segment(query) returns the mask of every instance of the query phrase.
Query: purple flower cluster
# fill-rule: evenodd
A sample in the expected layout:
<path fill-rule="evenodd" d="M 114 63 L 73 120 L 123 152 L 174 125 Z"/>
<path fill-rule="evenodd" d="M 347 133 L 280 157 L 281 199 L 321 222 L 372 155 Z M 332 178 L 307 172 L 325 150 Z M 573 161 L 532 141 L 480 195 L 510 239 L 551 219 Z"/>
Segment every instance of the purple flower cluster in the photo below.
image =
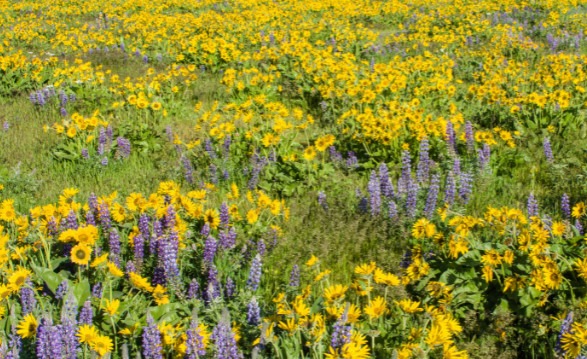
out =
<path fill-rule="evenodd" d="M 243 358 L 242 354 L 238 350 L 238 349 L 234 333 L 232 331 L 230 323 L 227 319 L 223 318 L 214 329 L 210 337 L 214 343 L 216 348 L 216 354 L 215 358 L 220 359 L 239 359 Z"/>
<path fill-rule="evenodd" d="M 196 359 L 206 355 L 205 344 L 204 346 L 203 337 L 200 332 L 197 321 L 194 319 L 190 322 L 190 326 L 186 333 L 186 354 L 185 359 Z"/>
<path fill-rule="evenodd" d="M 143 329 L 142 339 L 143 355 L 145 359 L 163 359 L 162 348 L 162 344 L 161 335 L 157 326 L 152 316 L 149 313 L 147 316 L 147 326 Z"/>
<path fill-rule="evenodd" d="M 131 152 L 131 145 L 130 140 L 127 139 L 123 137 L 118 137 L 117 140 L 117 156 L 120 158 L 127 158 L 130 156 Z"/>
<path fill-rule="evenodd" d="M 252 290 L 255 291 L 257 290 L 260 282 L 262 270 L 262 265 L 261 258 L 259 254 L 257 254 L 254 258 L 250 269 L 249 276 L 247 282 L 247 287 Z"/>

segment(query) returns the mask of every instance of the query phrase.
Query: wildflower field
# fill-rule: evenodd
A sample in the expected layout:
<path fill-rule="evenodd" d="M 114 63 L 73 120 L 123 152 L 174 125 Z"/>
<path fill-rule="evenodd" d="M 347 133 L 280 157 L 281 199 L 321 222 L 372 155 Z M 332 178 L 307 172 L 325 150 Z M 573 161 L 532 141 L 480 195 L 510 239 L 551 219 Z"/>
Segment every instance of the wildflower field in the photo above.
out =
<path fill-rule="evenodd" d="M 89 359 L 385 358 L 586 358 L 587 352 L 587 80 L 587 0 L 103 0 L 0 0 L 0 358 Z"/>

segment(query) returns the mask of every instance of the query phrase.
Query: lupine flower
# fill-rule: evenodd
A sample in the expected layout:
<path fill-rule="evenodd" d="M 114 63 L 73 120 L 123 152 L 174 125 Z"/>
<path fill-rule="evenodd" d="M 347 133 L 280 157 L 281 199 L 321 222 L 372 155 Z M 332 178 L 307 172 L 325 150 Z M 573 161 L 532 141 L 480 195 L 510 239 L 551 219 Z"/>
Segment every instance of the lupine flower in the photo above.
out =
<path fill-rule="evenodd" d="M 260 256 L 264 256 L 264 255 L 266 251 L 266 246 L 264 241 L 262 238 L 257 241 L 257 252 Z"/>
<path fill-rule="evenodd" d="M 20 290 L 20 295 L 22 312 L 23 316 L 32 312 L 33 312 L 34 308 L 36 307 L 37 303 L 31 281 L 28 278 L 25 284 Z"/>
<path fill-rule="evenodd" d="M 429 176 L 430 161 L 429 154 L 429 142 L 427 138 L 425 138 L 420 142 L 419 161 L 417 167 L 417 171 L 416 175 L 418 183 L 424 183 L 428 180 Z"/>
<path fill-rule="evenodd" d="M 213 159 L 217 157 L 215 152 L 212 146 L 211 140 L 208 137 L 204 142 L 204 146 L 205 150 L 209 155 L 211 159 Z"/>
<path fill-rule="evenodd" d="M 189 184 L 193 184 L 194 181 L 193 176 L 194 169 L 188 157 L 184 155 L 182 155 L 181 159 L 185 173 L 185 178 L 186 180 Z"/>
<path fill-rule="evenodd" d="M 341 317 L 337 320 L 333 326 L 333 330 L 332 332 L 330 345 L 335 349 L 342 348 L 343 345 L 350 343 L 351 339 L 351 325 L 345 325 L 347 321 L 347 311 L 345 311 Z"/>
<path fill-rule="evenodd" d="M 208 236 L 208 237 L 205 242 L 202 260 L 206 263 L 208 264 L 212 264 L 217 250 L 217 241 L 212 236 Z"/>
<path fill-rule="evenodd" d="M 375 171 L 372 171 L 370 177 L 367 190 L 369 194 L 371 215 L 376 216 L 380 213 L 381 205 L 381 185 L 378 177 Z"/>
<path fill-rule="evenodd" d="M 408 183 L 406 202 L 406 211 L 408 216 L 412 218 L 416 216 L 417 204 L 418 185 L 415 181 L 411 180 Z"/>
<path fill-rule="evenodd" d="M 527 209 L 528 215 L 529 217 L 538 216 L 539 207 L 536 198 L 535 198 L 533 193 L 530 193 L 527 203 Z"/>
<path fill-rule="evenodd" d="M 379 167 L 379 178 L 380 182 L 381 194 L 388 199 L 391 199 L 394 195 L 394 188 L 391 180 L 389 175 L 389 171 L 387 166 L 385 163 L 381 163 Z"/>
<path fill-rule="evenodd" d="M 188 299 L 199 299 L 200 297 L 200 290 L 198 281 L 194 278 L 190 283 L 188 289 L 187 295 Z"/>
<path fill-rule="evenodd" d="M 203 341 L 204 337 L 201 335 L 200 329 L 196 320 L 192 319 L 189 329 L 186 332 L 186 354 L 185 359 L 195 359 L 200 358 L 206 355 L 205 344 Z"/>
<path fill-rule="evenodd" d="M 58 328 L 52 325 L 50 318 L 41 318 L 37 329 L 36 352 L 37 358 L 42 359 L 46 359 L 61 358 L 62 346 Z"/>
<path fill-rule="evenodd" d="M 172 282 L 179 274 L 179 270 L 177 265 L 178 249 L 179 244 L 178 239 L 178 235 L 176 231 L 171 231 L 169 235 L 160 242 L 159 249 L 159 259 L 160 263 L 164 269 L 165 277 L 167 283 Z"/>
<path fill-rule="evenodd" d="M 84 303 L 80 312 L 79 319 L 79 324 L 81 325 L 85 324 L 88 325 L 92 325 L 93 321 L 93 311 L 90 300 L 86 300 Z"/>
<path fill-rule="evenodd" d="M 454 175 L 452 171 L 448 174 L 446 181 L 445 194 L 445 199 L 444 199 L 447 204 L 451 205 L 454 203 L 456 192 L 456 184 Z"/>
<path fill-rule="evenodd" d="M 206 299 L 208 303 L 219 297 L 221 293 L 220 283 L 218 279 L 218 272 L 215 266 L 211 265 L 208 271 L 207 286 L 206 295 Z"/>
<path fill-rule="evenodd" d="M 289 286 L 294 287 L 298 287 L 300 284 L 300 270 L 298 265 L 296 264 L 295 264 L 292 269 L 290 275 L 290 277 Z"/>
<path fill-rule="evenodd" d="M 260 315 L 260 310 L 259 305 L 256 298 L 254 296 L 249 303 L 248 305 L 247 312 L 247 320 L 248 324 L 255 326 L 259 324 L 261 320 Z"/>
<path fill-rule="evenodd" d="M 389 211 L 388 215 L 390 219 L 394 219 L 397 218 L 398 214 L 397 206 L 394 200 L 390 200 L 388 206 L 388 211 Z"/>
<path fill-rule="evenodd" d="M 474 149 L 474 135 L 472 123 L 468 120 L 465 125 L 465 137 L 468 151 L 473 153 Z"/>
<path fill-rule="evenodd" d="M 561 202 L 561 210 L 563 214 L 564 218 L 569 219 L 571 215 L 570 202 L 569 196 L 565 193 L 562 195 Z"/>
<path fill-rule="evenodd" d="M 456 154 L 454 157 L 453 163 L 452 172 L 456 178 L 460 178 L 461 174 L 461 166 L 459 157 Z"/>
<path fill-rule="evenodd" d="M 261 258 L 259 254 L 257 254 L 254 258 L 250 269 L 249 276 L 247 282 L 247 287 L 252 290 L 256 291 L 260 282 L 262 269 L 262 265 Z"/>
<path fill-rule="evenodd" d="M 207 237 L 210 233 L 210 226 L 208 222 L 205 222 L 203 226 L 200 232 L 200 233 L 203 237 Z"/>
<path fill-rule="evenodd" d="M 554 158 L 552 150 L 550 141 L 548 137 L 545 137 L 543 141 L 543 147 L 545 156 L 548 162 L 552 163 L 554 162 Z"/>
<path fill-rule="evenodd" d="M 131 152 L 131 145 L 130 140 L 127 139 L 123 137 L 119 137 L 117 138 L 117 142 L 118 156 L 121 158 L 127 158 L 130 156 Z"/>
<path fill-rule="evenodd" d="M 424 211 L 427 218 L 430 219 L 433 215 L 436 208 L 437 201 L 440 188 L 440 174 L 434 174 L 432 178 L 431 183 L 429 188 Z"/>
<path fill-rule="evenodd" d="M 222 202 L 220 209 L 220 215 L 219 213 L 220 221 L 220 225 L 223 227 L 227 227 L 229 223 L 230 218 L 228 204 L 227 206 L 226 202 Z"/>
<path fill-rule="evenodd" d="M 93 286 L 92 291 L 92 296 L 95 298 L 101 299 L 103 290 L 102 285 L 101 283 L 97 283 Z"/>
<path fill-rule="evenodd" d="M 411 163 L 410 152 L 406 150 L 402 152 L 402 169 L 401 176 L 398 182 L 398 197 L 402 197 L 407 194 L 409 184 L 411 181 Z"/>
<path fill-rule="evenodd" d="M 229 231 L 225 230 L 219 233 L 219 241 L 218 241 L 220 245 L 223 249 L 229 249 L 233 248 L 236 244 L 236 238 L 237 234 L 234 228 L 235 227 L 230 227 Z"/>
<path fill-rule="evenodd" d="M 231 140 L 231 136 L 229 135 L 227 135 L 224 140 L 223 147 L 223 152 L 225 157 L 228 157 L 230 153 Z"/>
<path fill-rule="evenodd" d="M 574 312 L 570 311 L 562 322 L 560 331 L 559 332 L 555 346 L 555 351 L 559 356 L 563 356 L 564 355 L 564 351 L 561 346 L 561 340 L 562 338 L 565 334 L 570 332 L 572 323 L 573 323 L 573 313 Z"/>
<path fill-rule="evenodd" d="M 143 355 L 145 359 L 163 359 L 162 348 L 162 344 L 161 335 L 157 326 L 155 323 L 153 318 L 150 313 L 147 316 L 147 326 L 143 329 L 142 340 Z"/>
<path fill-rule="evenodd" d="M 321 190 L 318 194 L 318 202 L 321 207 L 326 211 L 328 210 L 328 205 L 326 197 L 326 194 L 322 191 Z"/>
<path fill-rule="evenodd" d="M 218 178 L 218 173 L 216 165 L 212 164 L 210 164 L 209 169 L 209 178 L 211 183 L 214 184 L 218 184 L 219 179 Z"/>
<path fill-rule="evenodd" d="M 139 234 L 134 237 L 133 242 L 134 259 L 137 266 L 137 267 L 141 267 L 144 257 L 144 239 L 142 234 Z"/>
<path fill-rule="evenodd" d="M 472 174 L 468 172 L 464 172 L 460 177 L 459 190 L 459 196 L 465 205 L 469 202 L 471 193 L 472 193 L 473 180 L 473 176 Z"/>
<path fill-rule="evenodd" d="M 82 148 L 81 152 L 81 156 L 85 159 L 89 159 L 89 153 L 87 148 Z"/>
<path fill-rule="evenodd" d="M 109 230 L 111 227 L 111 218 L 109 208 L 107 203 L 102 203 L 99 207 L 99 218 L 101 226 L 105 229 Z"/>
<path fill-rule="evenodd" d="M 452 121 L 448 121 L 446 127 L 446 136 L 448 148 L 450 153 L 456 154 L 456 135 Z"/>
<path fill-rule="evenodd" d="M 216 358 L 221 359 L 240 359 L 244 357 L 239 353 L 234 333 L 233 332 L 229 321 L 227 318 L 223 318 L 218 324 L 213 331 L 211 338 L 214 342 L 216 349 Z"/>
<path fill-rule="evenodd" d="M 101 165 L 103 166 L 107 166 L 109 161 L 108 162 L 108 158 L 107 157 L 103 157 L 100 162 Z"/>
<path fill-rule="evenodd" d="M 341 153 L 337 151 L 335 146 L 330 146 L 328 150 L 329 150 L 329 153 L 331 161 L 336 162 L 342 162 L 343 160 L 342 154 Z"/>
<path fill-rule="evenodd" d="M 236 285 L 231 277 L 229 277 L 226 279 L 225 290 L 225 295 L 227 299 L 229 299 L 233 297 L 236 289 Z"/>
<path fill-rule="evenodd" d="M 3 129 L 4 131 L 8 131 L 10 127 L 10 123 L 7 121 L 6 120 L 3 124 Z"/>
<path fill-rule="evenodd" d="M 580 235 L 583 235 L 584 233 L 584 229 L 579 219 L 576 219 L 575 222 L 575 227 Z"/>
<path fill-rule="evenodd" d="M 347 154 L 347 158 L 346 163 L 347 168 L 352 170 L 357 168 L 358 166 L 358 160 L 354 152 L 353 151 L 349 151 Z"/>
<path fill-rule="evenodd" d="M 120 238 L 117 230 L 113 228 L 110 230 L 109 239 L 109 243 L 110 257 L 111 261 L 115 263 L 119 268 L 120 265 L 120 259 L 121 247 Z"/>
<path fill-rule="evenodd" d="M 61 282 L 57 288 L 55 294 L 56 299 L 62 299 L 67 293 L 69 288 L 68 286 L 68 282 L 65 280 Z"/>

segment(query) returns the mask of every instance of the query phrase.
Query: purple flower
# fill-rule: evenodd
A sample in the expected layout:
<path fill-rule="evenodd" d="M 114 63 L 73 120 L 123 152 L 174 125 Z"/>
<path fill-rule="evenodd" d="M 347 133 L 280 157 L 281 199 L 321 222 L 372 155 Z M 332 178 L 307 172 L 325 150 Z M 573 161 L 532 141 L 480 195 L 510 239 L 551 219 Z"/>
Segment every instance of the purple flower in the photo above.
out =
<path fill-rule="evenodd" d="M 231 140 L 231 136 L 229 135 L 227 135 L 224 140 L 223 147 L 224 156 L 227 157 L 229 156 L 230 152 Z"/>
<path fill-rule="evenodd" d="M 254 258 L 250 269 L 249 276 L 247 282 L 247 287 L 253 291 L 257 290 L 260 282 L 262 270 L 262 265 L 261 258 L 259 254 L 257 254 Z"/>
<path fill-rule="evenodd" d="M 580 235 L 583 235 L 584 233 L 584 229 L 579 219 L 576 219 L 575 222 L 575 227 Z"/>
<path fill-rule="evenodd" d="M 191 320 L 189 329 L 186 332 L 186 354 L 185 359 L 195 359 L 200 358 L 206 355 L 205 345 L 203 341 L 203 337 L 200 332 L 197 321 L 194 319 Z"/>
<path fill-rule="evenodd" d="M 358 160 L 354 152 L 353 151 L 349 151 L 347 154 L 347 156 L 346 165 L 348 169 L 353 170 L 357 168 L 358 166 Z"/>
<path fill-rule="evenodd" d="M 67 111 L 65 107 L 61 107 L 60 110 L 60 114 L 62 117 L 66 117 L 67 115 Z"/>
<path fill-rule="evenodd" d="M 127 139 L 123 137 L 118 137 L 117 140 L 117 144 L 118 156 L 121 158 L 127 158 L 130 156 L 131 150 L 131 145 L 130 140 Z"/>
<path fill-rule="evenodd" d="M 85 160 L 89 159 L 89 153 L 87 148 L 83 148 L 81 151 L 81 155 Z"/>
<path fill-rule="evenodd" d="M 394 188 L 391 180 L 389 175 L 389 171 L 387 166 L 385 163 L 381 163 L 379 167 L 379 173 L 380 187 L 381 193 L 385 198 L 390 199 L 394 196 Z"/>
<path fill-rule="evenodd" d="M 145 242 L 142 234 L 139 234 L 134 237 L 133 241 L 134 259 L 136 266 L 140 268 L 142 264 L 144 257 L 144 250 Z"/>
<path fill-rule="evenodd" d="M 416 175 L 418 183 L 424 183 L 428 180 L 429 176 L 430 161 L 429 154 L 429 142 L 427 138 L 425 138 L 420 142 L 419 161 L 417 167 L 417 171 Z"/>
<path fill-rule="evenodd" d="M 208 137 L 204 142 L 204 147 L 206 152 L 207 152 L 211 159 L 213 159 L 217 157 L 216 153 L 213 148 L 211 141 Z"/>
<path fill-rule="evenodd" d="M 109 241 L 110 257 L 111 261 L 115 263 L 119 268 L 120 266 L 120 261 L 121 247 L 120 238 L 118 232 L 115 228 L 110 229 L 109 237 Z"/>
<path fill-rule="evenodd" d="M 344 345 L 350 343 L 351 337 L 351 325 L 345 325 L 347 320 L 347 310 L 341 315 L 341 316 L 335 323 L 333 326 L 333 330 L 331 336 L 331 340 L 330 345 L 335 349 L 339 349 Z"/>
<path fill-rule="evenodd" d="M 193 184 L 194 180 L 193 175 L 194 169 L 189 159 L 186 155 L 182 155 L 181 160 L 184 170 L 184 175 L 186 180 L 189 184 Z"/>
<path fill-rule="evenodd" d="M 200 297 L 200 289 L 198 281 L 194 278 L 190 283 L 188 287 L 188 290 L 187 295 L 188 299 L 199 299 Z"/>
<path fill-rule="evenodd" d="M 543 147 L 545 156 L 548 162 L 552 163 L 554 162 L 554 158 L 552 150 L 551 145 L 549 138 L 545 137 L 543 141 Z"/>
<path fill-rule="evenodd" d="M 99 205 L 99 217 L 100 223 L 103 228 L 103 229 L 108 230 L 111 228 L 111 220 L 109 208 L 107 203 L 103 203 Z"/>
<path fill-rule="evenodd" d="M 61 299 L 67 294 L 68 290 L 69 289 L 67 280 L 63 280 L 59 285 L 56 290 L 55 294 L 55 298 L 57 299 Z"/>
<path fill-rule="evenodd" d="M 461 175 L 461 169 L 460 160 L 458 156 L 456 154 L 454 157 L 453 163 L 452 172 L 456 178 L 459 178 Z"/>
<path fill-rule="evenodd" d="M 88 325 L 92 325 L 93 319 L 93 311 L 90 300 L 86 300 L 80 312 L 79 319 L 79 324 L 81 325 L 85 324 Z"/>
<path fill-rule="evenodd" d="M 336 162 L 342 162 L 343 160 L 342 154 L 337 151 L 335 146 L 330 146 L 328 150 L 329 150 L 329 153 L 331 161 Z"/>
<path fill-rule="evenodd" d="M 207 289 L 205 294 L 206 296 L 206 300 L 208 303 L 219 297 L 221 293 L 220 283 L 218 279 L 218 272 L 215 266 L 211 265 L 208 271 L 207 285 Z"/>
<path fill-rule="evenodd" d="M 473 180 L 473 176 L 470 172 L 465 172 L 461 175 L 460 179 L 459 188 L 459 196 L 465 205 L 469 202 L 471 193 L 472 193 Z"/>
<path fill-rule="evenodd" d="M 103 157 L 100 162 L 101 165 L 103 166 L 107 166 L 109 161 L 108 162 L 108 158 L 107 157 Z"/>
<path fill-rule="evenodd" d="M 527 209 L 528 215 L 529 217 L 538 216 L 539 206 L 537 201 L 533 193 L 530 193 L 530 194 L 527 201 Z"/>
<path fill-rule="evenodd" d="M 429 188 L 424 211 L 427 218 L 431 219 L 433 215 L 436 208 L 437 201 L 440 188 L 440 174 L 434 174 L 432 178 L 430 187 Z"/>
<path fill-rule="evenodd" d="M 402 152 L 402 171 L 401 176 L 398 182 L 398 196 L 402 197 L 407 194 L 409 184 L 411 181 L 411 160 L 409 151 L 406 150 Z"/>
<path fill-rule="evenodd" d="M 326 195 L 323 191 L 319 191 L 318 194 L 318 202 L 321 207 L 326 211 L 328 211 L 328 205 Z"/>
<path fill-rule="evenodd" d="M 561 202 L 561 208 L 564 218 L 569 219 L 571 215 L 570 202 L 569 196 L 565 193 L 562 195 Z"/>
<path fill-rule="evenodd" d="M 204 262 L 208 264 L 212 264 L 217 250 L 217 241 L 212 236 L 208 236 L 204 244 L 204 249 L 202 258 Z"/>
<path fill-rule="evenodd" d="M 465 135 L 467 146 L 467 148 L 469 152 L 473 152 L 474 150 L 474 133 L 472 123 L 468 120 L 465 125 Z"/>
<path fill-rule="evenodd" d="M 456 193 L 456 183 L 454 175 L 452 171 L 448 174 L 446 181 L 445 194 L 445 203 L 449 204 L 450 205 L 454 204 L 455 197 Z"/>
<path fill-rule="evenodd" d="M 32 313 L 37 304 L 34 291 L 32 288 L 32 283 L 28 278 L 24 285 L 20 290 L 20 295 L 22 311 L 23 316 L 27 314 Z"/>
<path fill-rule="evenodd" d="M 143 355 L 145 359 L 163 359 L 161 335 L 153 318 L 150 313 L 147 316 L 147 326 L 143 329 L 142 339 Z"/>
<path fill-rule="evenodd" d="M 8 121 L 5 121 L 3 124 L 3 129 L 4 131 L 8 131 L 10 127 L 10 125 Z"/>
<path fill-rule="evenodd" d="M 408 216 L 412 218 L 416 216 L 417 204 L 418 185 L 417 185 L 416 181 L 410 180 L 408 184 L 408 189 L 406 200 L 406 211 Z"/>
<path fill-rule="evenodd" d="M 448 121 L 446 127 L 446 134 L 448 149 L 450 153 L 455 154 L 456 154 L 456 135 L 452 121 Z"/>
<path fill-rule="evenodd" d="M 223 318 L 214 329 L 212 334 L 210 338 L 211 338 L 215 345 L 216 349 L 216 359 L 242 359 L 243 357 L 241 353 L 239 353 L 234 333 L 232 331 L 231 327 L 230 322 L 227 318 Z"/>
<path fill-rule="evenodd" d="M 227 227 L 229 223 L 230 217 L 229 212 L 229 208 L 225 201 L 221 204 L 220 211 L 220 216 L 219 214 L 220 220 L 220 225 L 223 227 Z"/>
<path fill-rule="evenodd" d="M 93 286 L 92 291 L 92 297 L 100 299 L 102 298 L 103 290 L 102 285 L 101 283 L 97 283 Z"/>
<path fill-rule="evenodd" d="M 248 324 L 255 326 L 259 324 L 261 320 L 260 313 L 260 308 L 256 298 L 254 296 L 249 303 L 248 305 L 247 312 L 247 320 Z"/>
<path fill-rule="evenodd" d="M 233 297 L 236 289 L 236 285 L 232 278 L 230 277 L 229 276 L 226 280 L 225 289 L 225 295 L 227 299 L 229 299 Z"/>
<path fill-rule="evenodd" d="M 397 218 L 398 214 L 397 206 L 395 202 L 396 201 L 390 200 L 388 206 L 389 213 L 388 215 L 390 219 L 394 219 Z"/>
<path fill-rule="evenodd" d="M 294 287 L 298 287 L 300 284 L 300 270 L 298 265 L 296 264 L 295 264 L 292 269 L 290 275 L 290 277 L 289 286 Z"/>
<path fill-rule="evenodd" d="M 371 215 L 375 216 L 379 215 L 381 208 L 381 185 L 378 177 L 375 171 L 372 171 L 370 177 L 367 190 L 368 190 L 369 195 Z"/>
<path fill-rule="evenodd" d="M 162 238 L 159 244 L 159 264 L 164 270 L 164 272 L 166 283 L 172 282 L 179 274 L 179 271 L 177 263 L 178 253 L 178 248 L 179 244 L 177 232 L 171 231 L 168 236 Z"/>
<path fill-rule="evenodd" d="M 210 164 L 209 169 L 209 174 L 210 182 L 214 184 L 218 184 L 218 173 L 216 165 L 212 164 Z"/>

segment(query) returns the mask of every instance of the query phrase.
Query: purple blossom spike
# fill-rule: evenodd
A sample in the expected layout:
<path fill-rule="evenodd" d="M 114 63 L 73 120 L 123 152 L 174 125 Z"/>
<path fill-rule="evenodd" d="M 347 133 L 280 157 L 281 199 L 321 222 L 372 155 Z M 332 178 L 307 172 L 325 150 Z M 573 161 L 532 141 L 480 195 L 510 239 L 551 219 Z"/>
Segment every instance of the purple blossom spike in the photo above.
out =
<path fill-rule="evenodd" d="M 390 200 L 388 206 L 389 213 L 388 215 L 390 219 L 394 219 L 397 218 L 398 214 L 397 206 L 394 200 Z"/>
<path fill-rule="evenodd" d="M 339 349 L 346 344 L 350 343 L 351 339 L 351 325 L 345 325 L 347 321 L 347 312 L 345 311 L 341 317 L 337 320 L 333 326 L 330 345 L 335 349 Z"/>
<path fill-rule="evenodd" d="M 402 197 L 407 194 L 409 183 L 412 181 L 411 176 L 411 159 L 409 151 L 406 150 L 402 152 L 402 171 L 401 176 L 398 182 L 398 196 Z"/>
<path fill-rule="evenodd" d="M 412 218 L 416 217 L 417 203 L 418 186 L 415 181 L 411 180 L 410 180 L 408 184 L 407 194 L 406 201 L 406 211 L 408 216 Z"/>
<path fill-rule="evenodd" d="M 453 123 L 450 121 L 448 121 L 446 127 L 446 136 L 449 153 L 454 154 L 456 154 L 456 134 L 455 132 Z"/>
<path fill-rule="evenodd" d="M 551 146 L 550 139 L 547 137 L 545 137 L 543 141 L 543 145 L 544 153 L 546 158 L 549 163 L 553 163 L 554 162 L 554 158 Z"/>
<path fill-rule="evenodd" d="M 326 195 L 323 191 L 319 191 L 318 194 L 318 202 L 321 207 L 326 211 L 328 211 L 328 205 Z"/>
<path fill-rule="evenodd" d="M 247 320 L 248 324 L 255 326 L 259 324 L 261 320 L 260 313 L 260 308 L 256 298 L 254 296 L 249 303 L 248 305 L 247 314 Z"/>
<path fill-rule="evenodd" d="M 117 152 L 119 157 L 124 159 L 129 157 L 131 153 L 131 145 L 130 140 L 127 139 L 123 137 L 118 137 L 117 140 Z"/>
<path fill-rule="evenodd" d="M 359 166 L 357 157 L 353 151 L 349 151 L 347 154 L 347 156 L 346 165 L 349 170 L 353 170 L 357 168 Z"/>
<path fill-rule="evenodd" d="M 565 334 L 569 333 L 571 330 L 571 326 L 573 322 L 573 318 L 574 314 L 571 310 L 562 322 L 560 331 L 559 332 L 555 346 L 555 351 L 560 357 L 564 356 L 564 351 L 561 346 L 561 340 Z"/>
<path fill-rule="evenodd" d="M 583 226 L 579 220 L 580 219 L 576 219 L 575 222 L 575 227 L 580 235 L 582 235 L 584 234 L 584 230 Z"/>
<path fill-rule="evenodd" d="M 118 267 L 120 267 L 120 263 L 121 245 L 120 238 L 118 232 L 115 228 L 110 229 L 109 238 L 109 243 L 110 257 L 111 261 L 115 263 Z"/>
<path fill-rule="evenodd" d="M 187 295 L 188 299 L 200 299 L 200 287 L 198 282 L 194 277 L 190 283 L 188 289 Z"/>
<path fill-rule="evenodd" d="M 208 271 L 207 285 L 207 289 L 205 294 L 206 296 L 206 300 L 208 303 L 221 296 L 221 292 L 220 283 L 218 277 L 218 271 L 214 265 L 211 265 Z"/>
<path fill-rule="evenodd" d="M 20 294 L 22 313 L 24 315 L 32 313 L 35 308 L 37 304 L 37 300 L 36 300 L 34 291 L 32 288 L 32 283 L 28 278 L 24 285 L 20 290 Z"/>
<path fill-rule="evenodd" d="M 228 203 L 224 202 L 221 204 L 220 211 L 220 216 L 219 214 L 220 220 L 220 225 L 225 228 L 228 226 L 230 218 L 228 205 L 226 204 Z"/>
<path fill-rule="evenodd" d="M 225 318 L 223 318 L 214 329 L 212 334 L 210 338 L 212 339 L 216 348 L 216 358 L 221 359 L 242 359 L 243 355 L 238 351 L 237 343 L 233 332 L 231 328 L 230 321 Z"/>
<path fill-rule="evenodd" d="M 193 184 L 194 180 L 193 175 L 194 169 L 191 162 L 187 156 L 182 154 L 181 161 L 184 169 L 184 173 L 185 179 L 189 184 Z"/>
<path fill-rule="evenodd" d="M 561 201 L 561 210 L 565 219 L 569 219 L 571 215 L 570 201 L 569 197 L 565 192 L 562 196 Z"/>
<path fill-rule="evenodd" d="M 434 174 L 432 178 L 430 187 L 429 188 L 424 211 L 427 219 L 431 219 L 433 215 L 436 208 L 437 201 L 440 188 L 440 174 Z"/>
<path fill-rule="evenodd" d="M 429 147 L 429 142 L 427 138 L 423 138 L 420 144 L 419 159 L 417 167 L 417 171 L 416 175 L 418 183 L 424 183 L 428 181 L 430 168 Z"/>
<path fill-rule="evenodd" d="M 298 287 L 300 284 L 300 270 L 298 265 L 296 264 L 295 264 L 292 269 L 290 275 L 290 277 L 289 286 L 294 287 Z"/>
<path fill-rule="evenodd" d="M 448 174 L 446 181 L 445 192 L 445 202 L 450 205 L 454 204 L 455 197 L 456 193 L 456 183 L 454 175 L 452 171 Z"/>
<path fill-rule="evenodd" d="M 227 299 L 231 299 L 234 296 L 236 288 L 236 285 L 234 281 L 231 277 L 229 277 L 226 279 L 225 290 L 225 295 Z"/>
<path fill-rule="evenodd" d="M 533 193 L 530 193 L 530 194 L 527 201 L 527 209 L 528 215 L 529 217 L 538 216 L 539 207 L 538 202 L 535 197 Z"/>
<path fill-rule="evenodd" d="M 204 262 L 208 264 L 212 264 L 217 250 L 217 242 L 214 237 L 210 236 L 209 235 L 204 244 L 204 249 L 202 258 Z"/>
<path fill-rule="evenodd" d="M 140 268 L 143 262 L 144 256 L 144 254 L 145 242 L 142 234 L 138 234 L 133 238 L 133 242 L 134 260 L 137 267 Z"/>
<path fill-rule="evenodd" d="M 100 299 L 102 298 L 103 290 L 102 285 L 101 283 L 97 283 L 93 286 L 92 291 L 92 297 Z"/>
<path fill-rule="evenodd" d="M 378 177 L 375 171 L 372 171 L 370 177 L 367 190 L 369 194 L 369 200 L 371 215 L 375 216 L 379 215 L 381 208 L 381 185 Z"/>
<path fill-rule="evenodd" d="M 468 120 L 465 125 L 465 136 L 467 147 L 467 149 L 471 154 L 474 150 L 474 133 L 472 123 Z"/>
<path fill-rule="evenodd" d="M 93 311 L 90 300 L 86 300 L 80 312 L 79 319 L 79 324 L 81 325 L 85 324 L 86 325 L 92 325 L 93 323 Z"/>
<path fill-rule="evenodd" d="M 389 173 L 388 167 L 385 163 L 381 163 L 379 167 L 379 176 L 381 191 L 381 193 L 385 198 L 389 199 L 393 198 L 394 194 L 394 187 L 390 178 Z"/>
<path fill-rule="evenodd" d="M 198 359 L 204 357 L 206 354 L 204 339 L 201 333 L 196 320 L 192 319 L 189 329 L 186 332 L 186 354 L 185 359 Z"/>
<path fill-rule="evenodd" d="M 143 355 L 145 359 L 163 359 L 162 348 L 162 344 L 161 335 L 157 326 L 153 318 L 150 313 L 147 316 L 147 326 L 143 329 L 142 340 Z"/>
<path fill-rule="evenodd" d="M 249 276 L 247 282 L 247 287 L 253 291 L 256 291 L 259 285 L 261 277 L 262 270 L 262 266 L 261 257 L 258 253 L 254 258 L 250 269 Z"/>
<path fill-rule="evenodd" d="M 61 282 L 57 288 L 55 294 L 56 299 L 62 299 L 67 294 L 68 290 L 69 289 L 67 280 L 65 280 Z"/>

